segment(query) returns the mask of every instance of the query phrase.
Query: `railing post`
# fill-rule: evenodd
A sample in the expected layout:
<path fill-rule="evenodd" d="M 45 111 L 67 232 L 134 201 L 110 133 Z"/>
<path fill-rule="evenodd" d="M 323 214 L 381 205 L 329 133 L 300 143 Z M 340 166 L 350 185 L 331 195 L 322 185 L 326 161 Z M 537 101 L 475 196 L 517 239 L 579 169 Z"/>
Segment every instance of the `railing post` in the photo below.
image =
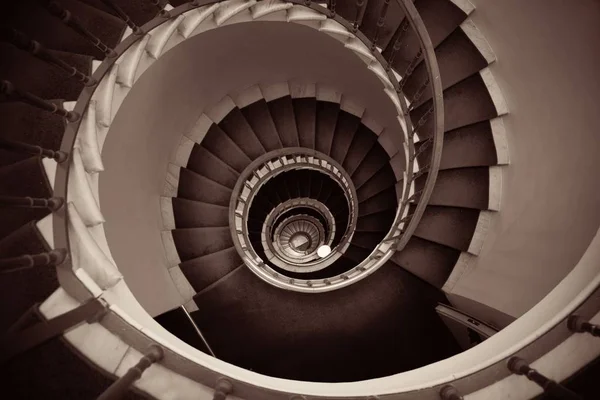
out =
<path fill-rule="evenodd" d="M 163 359 L 164 355 L 163 349 L 157 345 L 152 345 L 149 349 L 139 361 L 137 364 L 132 367 L 121 377 L 116 381 L 103 393 L 96 400 L 117 400 L 122 398 L 130 388 L 132 384 L 142 376 L 143 372 L 153 364 Z"/>
<path fill-rule="evenodd" d="M 363 10 L 367 0 L 357 0 L 356 3 L 356 15 L 353 24 L 353 30 L 352 28 L 353 34 L 357 32 L 360 25 L 361 25 L 363 16 L 364 14 L 364 10 Z"/>
<path fill-rule="evenodd" d="M 375 51 L 377 47 L 377 42 L 379 38 L 380 32 L 384 25 L 385 25 L 385 21 L 388 9 L 390 2 L 390 0 L 384 0 L 380 13 L 380 15 L 376 25 L 376 29 L 374 37 L 372 41 L 371 47 L 371 51 Z"/>
<path fill-rule="evenodd" d="M 0 93 L 4 94 L 10 99 L 23 102 L 65 118 L 70 122 L 74 122 L 79 120 L 80 116 L 77 112 L 69 111 L 53 103 L 48 102 L 37 96 L 17 88 L 9 81 L 4 80 L 0 82 Z"/>
<path fill-rule="evenodd" d="M 135 35 L 140 35 L 144 33 L 138 25 L 126 14 L 120 6 L 116 4 L 114 0 L 103 0 L 101 1 L 110 8 L 130 27 Z"/>
<path fill-rule="evenodd" d="M 580 316 L 573 315 L 568 318 L 567 323 L 568 329 L 576 333 L 588 333 L 596 337 L 600 337 L 600 325 L 595 325 L 590 323 Z"/>
<path fill-rule="evenodd" d="M 331 18 L 335 17 L 336 13 L 336 0 L 329 0 L 328 4 L 328 8 L 330 12 L 330 18 Z"/>
<path fill-rule="evenodd" d="M 409 21 L 405 18 L 399 28 L 399 33 L 393 45 L 392 50 L 388 58 L 388 64 L 386 68 L 389 71 L 392 67 L 396 54 L 400 48 L 404 37 L 408 29 L 409 25 Z"/>
<path fill-rule="evenodd" d="M 413 97 L 413 98 L 410 103 L 409 111 L 413 110 L 416 103 L 421 97 L 428 86 L 430 81 L 428 76 L 425 80 L 417 90 Z"/>
<path fill-rule="evenodd" d="M 215 390 L 213 400 L 226 400 L 227 396 L 233 392 L 233 386 L 231 382 L 225 378 L 222 377 L 217 380 L 215 387 Z"/>
<path fill-rule="evenodd" d="M 34 155 L 38 155 L 42 157 L 54 159 L 57 163 L 62 163 L 68 159 L 68 154 L 64 152 L 60 151 L 56 151 L 48 149 L 43 148 L 39 146 L 21 142 L 0 138 L 0 148 L 8 149 L 9 150 L 18 151 Z"/>
<path fill-rule="evenodd" d="M 451 385 L 447 385 L 443 387 L 442 387 L 440 391 L 440 398 L 443 400 L 462 400 L 463 398 L 455 387 Z"/>
<path fill-rule="evenodd" d="M 509 370 L 515 374 L 522 375 L 542 388 L 544 392 L 559 399 L 574 400 L 582 400 L 582 398 L 575 393 L 555 381 L 548 378 L 529 366 L 526 361 L 518 357 L 512 357 L 507 364 Z"/>
<path fill-rule="evenodd" d="M 156 6 L 159 10 L 159 16 L 163 18 L 170 18 L 170 14 L 169 11 L 165 10 L 161 0 L 150 0 L 151 3 Z M 166 3 L 168 4 L 168 0 Z"/>
<path fill-rule="evenodd" d="M 421 48 L 410 63 L 409 64 L 405 71 L 405 72 L 402 76 L 402 80 L 399 84 L 399 90 L 402 90 L 408 79 L 418 64 L 423 54 L 423 49 Z"/>
<path fill-rule="evenodd" d="M 67 249 L 55 249 L 49 252 L 30 255 L 22 255 L 22 256 L 0 259 L 0 274 L 9 273 L 36 267 L 53 265 L 54 266 L 62 264 L 66 258 L 67 254 Z"/>
<path fill-rule="evenodd" d="M 111 58 L 116 56 L 116 52 L 105 44 L 96 36 L 85 27 L 80 20 L 69 11 L 64 8 L 58 3 L 54 1 L 41 0 L 44 5 L 49 12 L 49 13 L 58 18 L 68 26 L 82 36 L 91 42 L 91 43 L 108 57 Z"/>
<path fill-rule="evenodd" d="M 0 195 L 0 205 L 3 206 L 21 207 L 30 208 L 46 208 L 52 211 L 56 211 L 62 207 L 64 203 L 64 199 L 59 197 L 43 198 L 22 197 L 14 196 L 8 196 Z"/>
<path fill-rule="evenodd" d="M 87 86 L 94 86 L 97 82 L 90 76 L 89 76 L 75 68 L 46 50 L 39 42 L 30 39 L 23 33 L 11 28 L 4 28 L 0 30 L 2 39 L 42 60 L 61 69 L 73 77 L 82 82 Z"/>

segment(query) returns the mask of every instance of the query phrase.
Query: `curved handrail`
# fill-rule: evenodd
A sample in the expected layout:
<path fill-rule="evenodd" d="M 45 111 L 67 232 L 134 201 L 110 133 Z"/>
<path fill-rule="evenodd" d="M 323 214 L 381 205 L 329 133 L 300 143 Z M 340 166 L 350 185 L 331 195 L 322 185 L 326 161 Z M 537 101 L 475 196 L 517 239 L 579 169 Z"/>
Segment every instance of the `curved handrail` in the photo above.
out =
<path fill-rule="evenodd" d="M 423 52 L 424 59 L 433 93 L 433 124 L 434 128 L 433 137 L 433 146 L 431 154 L 431 161 L 428 170 L 426 181 L 421 195 L 413 215 L 404 233 L 396 246 L 396 250 L 401 250 L 405 247 L 418 225 L 428 203 L 435 185 L 441 160 L 444 136 L 444 115 L 443 90 L 439 68 L 436 57 L 434 48 L 424 23 L 412 1 L 406 0 L 397 0 L 398 4 L 402 7 L 406 17 L 410 22 L 421 44 L 421 48 Z"/>
<path fill-rule="evenodd" d="M 144 350 L 150 345 L 160 344 L 165 349 L 165 357 L 161 364 L 208 387 L 213 387 L 224 376 L 237 375 L 231 379 L 237 397 L 268 399 L 289 399 L 291 395 L 300 393 L 323 398 L 364 397 L 370 395 L 368 388 L 377 387 L 377 394 L 392 395 L 394 399 L 408 399 L 420 395 L 433 399 L 448 382 L 459 388 L 462 394 L 473 393 L 511 374 L 506 367 L 508 356 L 519 355 L 532 359 L 540 356 L 570 335 L 566 327 L 568 314 L 576 311 L 582 315 L 590 316 L 598 310 L 598 288 L 600 284 L 600 275 L 594 275 L 589 266 L 579 265 L 541 302 L 515 323 L 481 345 L 489 352 L 495 351 L 493 359 L 477 363 L 470 368 L 466 368 L 467 353 L 473 354 L 479 350 L 474 349 L 437 364 L 450 365 L 458 356 L 462 361 L 460 372 L 455 368 L 443 378 L 417 383 L 406 377 L 401 389 L 390 383 L 391 377 L 372 380 L 369 385 L 362 382 L 335 384 L 321 384 L 290 381 L 262 376 L 211 358 L 204 355 L 186 354 L 145 329 L 141 330 L 138 325 L 115 307 L 111 307 L 100 323 L 112 332 L 119 332 L 120 338 L 139 350 Z M 76 277 L 68 260 L 58 268 L 61 285 L 69 290 L 69 294 L 81 301 L 93 297 L 92 292 Z M 53 214 L 55 248 L 69 248 L 66 211 L 62 208 Z M 422 43 L 431 43 L 419 17 L 410 0 L 397 0 L 401 7 L 407 11 L 406 16 L 417 25 L 416 31 Z M 435 58 L 431 59 L 426 51 L 425 60 L 434 90 L 434 104 L 441 105 L 441 89 Z M 55 182 L 55 193 L 67 199 L 68 164 L 58 164 Z M 68 123 L 60 151 L 71 153 L 79 125 L 79 121 Z M 435 120 L 434 149 L 440 149 L 443 136 L 443 109 L 439 107 L 434 114 Z M 421 199 L 428 198 L 434 188 L 427 185 L 436 178 L 439 155 L 432 157 L 431 167 Z M 96 87 L 83 88 L 74 111 L 83 113 Z M 216 2 L 203 0 L 180 6 L 170 12 L 170 16 L 175 17 L 191 9 Z M 99 82 L 116 61 L 116 57 L 104 61 L 93 75 Z M 119 56 L 140 38 L 132 35 L 117 46 L 115 51 Z M 548 319 L 542 324 L 535 314 L 545 307 L 556 308 L 561 307 L 560 311 L 548 317 L 548 310 L 544 315 Z M 142 26 L 143 33 L 147 33 L 168 19 L 157 18 Z M 415 227 L 418 220 L 416 211 L 405 232 Z M 418 371 L 411 371 L 410 377 L 420 373 L 424 376 L 427 366 Z M 495 346 L 501 342 L 505 346 L 500 354 Z M 400 97 L 400 104 L 407 116 L 405 103 Z M 591 244 L 600 248 L 598 236 Z M 600 250 L 592 249 L 596 256 L 600 256 Z M 361 32 L 356 32 L 361 40 L 365 39 Z M 506 341 L 517 342 L 509 347 Z M 352 28 L 347 21 L 341 25 Z M 408 241 L 407 235 L 398 242 Z M 390 80 L 397 83 L 391 73 Z M 382 58 L 381 54 L 376 54 L 377 59 Z M 310 5 L 316 9 L 321 6 Z"/>

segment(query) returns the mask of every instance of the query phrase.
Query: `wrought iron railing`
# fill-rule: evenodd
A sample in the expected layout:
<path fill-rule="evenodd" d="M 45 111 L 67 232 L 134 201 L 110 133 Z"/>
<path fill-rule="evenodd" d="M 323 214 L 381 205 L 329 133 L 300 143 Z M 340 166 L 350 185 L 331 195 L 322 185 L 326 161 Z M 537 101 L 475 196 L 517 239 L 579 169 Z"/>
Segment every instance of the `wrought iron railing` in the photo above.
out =
<path fill-rule="evenodd" d="M 513 374 L 524 374 L 545 389 L 553 382 L 516 357 L 533 362 L 545 354 L 551 355 L 560 346 L 570 340 L 578 340 L 580 335 L 597 334 L 600 303 L 600 275 L 594 265 L 600 252 L 600 238 L 596 236 L 589 248 L 591 260 L 584 257 L 568 276 L 540 303 L 510 326 L 477 347 L 452 358 L 418 370 L 373 381 L 369 385 L 361 382 L 324 385 L 275 379 L 246 371 L 205 355 L 181 342 L 167 340 L 142 327 L 115 304 L 106 304 L 102 291 L 81 268 L 74 271 L 71 257 L 67 209 L 63 206 L 53 209 L 54 247 L 60 249 L 56 255 L 41 255 L 41 265 L 56 264 L 60 283 L 71 296 L 83 304 L 71 311 L 47 321 L 41 326 L 29 327 L 21 334 L 19 321 L 2 341 L 3 357 L 12 356 L 85 321 L 98 322 L 123 341 L 141 352 L 151 350 L 132 371 L 120 379 L 106 398 L 116 398 L 134 382 L 149 365 L 159 362 L 162 366 L 214 390 L 214 399 L 222 400 L 232 393 L 238 398 L 275 400 L 302 399 L 378 398 L 371 395 L 395 399 L 426 398 L 458 399 L 467 394 L 474 399 L 485 398 L 486 389 L 495 385 L 511 385 L 505 380 Z M 440 161 L 443 133 L 443 110 L 441 84 L 432 44 L 422 21 L 411 0 L 395 0 L 407 16 L 401 30 L 412 28 L 418 37 L 429 78 L 424 84 L 433 90 L 433 107 L 426 114 L 434 119 L 434 131 L 431 137 L 432 157 L 429 165 L 413 173 L 416 155 L 410 140 L 424 124 L 419 121 L 413 128 L 408 117 L 409 107 L 400 95 L 398 102 L 407 143 L 406 154 L 410 161 L 405 180 L 405 192 L 396 220 L 398 231 L 387 237 L 386 243 L 402 249 L 414 231 L 432 191 Z M 112 50 L 102 43 L 65 10 L 53 2 L 46 2 L 51 12 L 102 50 L 108 57 L 96 70 L 88 83 L 101 82 L 118 58 L 142 37 L 170 19 L 202 6 L 213 4 L 214 0 L 199 0 L 178 7 L 147 23 Z M 28 93 L 16 90 L 10 83 L 2 83 L 2 91 L 9 96 L 63 116 L 68 123 L 59 152 L 40 151 L 41 156 L 52 157 L 60 153 L 59 159 L 63 161 L 73 150 L 81 120 L 98 85 L 94 83 L 84 88 L 73 110 L 62 109 Z M 368 2 L 358 0 L 355 21 L 349 22 L 335 14 L 336 1 L 330 1 L 328 10 L 309 1 L 291 1 L 325 13 L 358 37 L 370 49 L 374 49 L 374 56 L 384 68 L 395 89 L 401 93 L 403 82 L 399 84 L 390 66 L 376 49 L 376 40 L 370 42 L 359 30 L 361 17 Z M 70 164 L 62 161 L 57 167 L 53 196 L 67 201 Z M 427 173 L 426 183 L 418 194 L 413 193 L 415 180 Z M 408 216 L 409 199 L 419 199 L 415 211 Z M 18 259 L 18 266 L 33 267 L 30 259 Z M 416 57 L 404 73 L 410 73 L 418 61 Z M 23 151 L 40 150 L 16 144 Z M 386 1 L 379 20 L 385 21 Z M 577 320 L 568 317 L 577 313 Z M 399 50 L 396 42 L 392 49 Z"/>

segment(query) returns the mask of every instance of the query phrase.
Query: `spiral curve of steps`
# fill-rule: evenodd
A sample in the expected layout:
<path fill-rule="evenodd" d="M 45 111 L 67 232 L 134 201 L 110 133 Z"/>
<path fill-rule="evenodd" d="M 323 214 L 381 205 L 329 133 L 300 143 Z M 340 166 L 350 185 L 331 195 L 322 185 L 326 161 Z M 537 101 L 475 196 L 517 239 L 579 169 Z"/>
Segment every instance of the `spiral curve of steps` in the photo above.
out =
<path fill-rule="evenodd" d="M 247 88 L 256 97 L 250 104 L 231 95 L 231 108 L 222 116 L 206 112 L 203 121 L 206 131 L 184 133 L 193 143 L 186 163 L 177 158 L 169 168 L 169 174 L 178 178 L 161 201 L 172 209 L 173 228 L 162 234 L 171 235 L 178 254 L 169 270 L 180 269 L 193 289 L 193 317 L 220 359 L 269 375 L 316 381 L 348 381 L 388 375 L 424 365 L 458 351 L 446 335 L 435 336 L 426 332 L 443 330 L 432 309 L 438 301 L 445 302 L 442 290 L 450 290 L 453 278 L 480 250 L 493 213 L 499 210 L 500 177 L 496 166 L 509 163 L 501 116 L 508 112 L 487 66 L 495 57 L 467 15 L 474 10 L 467 1 L 417 0 L 415 4 L 428 28 L 436 50 L 444 87 L 446 130 L 442 163 L 436 188 L 418 228 L 408 245 L 370 278 L 344 291 L 312 298 L 271 288 L 246 269 L 231 241 L 228 222 L 229 197 L 241 170 L 257 157 L 269 151 L 296 146 L 321 151 L 340 163 L 352 179 L 359 200 L 359 215 L 352 243 L 339 262 L 354 266 L 383 238 L 395 213 L 402 174 L 397 160 L 400 149 L 393 147 L 384 129 L 362 120 L 361 107 L 347 106 L 344 97 L 318 96 L 332 91 L 324 83 L 281 83 L 283 96 L 265 95 L 263 83 Z M 185 18 L 179 18 L 163 29 L 164 37 L 151 37 L 131 52 L 138 58 L 135 67 L 115 68 L 103 83 L 108 89 L 95 97 L 84 119 L 95 119 L 99 153 L 110 122 L 128 91 L 155 58 L 184 39 Z M 36 209 L 3 214 L 0 248 L 2 257 L 46 251 L 53 247 L 48 213 Z M 47 160 L 3 151 L 0 178 L 3 194 L 50 197 L 56 165 Z M 10 128 L 5 136 L 58 150 L 64 126 L 61 120 L 15 102 L 0 103 L 0 113 Z M 34 29 L 22 19 L 14 18 L 13 25 L 33 36 L 63 30 L 65 35 L 48 35 L 47 43 L 57 54 L 90 74 L 104 56 L 34 8 L 39 22 Z M 19 65 L 27 65 L 44 79 L 25 80 L 26 72 L 3 65 L 2 76 L 41 96 L 72 107 L 83 86 L 58 79 L 54 69 L 25 58 Z M 17 305 L 1 321 L 7 327 L 35 301 L 44 301 L 59 285 L 48 271 L 29 271 L 8 282 L 4 295 Z M 103 27 L 102 38 L 115 46 L 127 28 L 99 0 L 64 1 L 93 27 Z M 274 203 L 306 195 L 328 201 L 324 188 L 304 175 L 288 181 L 270 198 Z M 390 53 L 395 39 L 401 34 L 403 17 L 393 6 L 379 41 L 384 56 Z M 91 194 L 97 196 L 97 176 L 104 166 L 81 146 L 80 152 Z M 416 53 L 416 38 L 410 34 L 391 65 L 400 74 Z M 419 63 L 403 88 L 408 99 L 416 94 L 426 74 L 424 63 Z M 143 2 L 122 2 L 140 23 L 153 17 L 157 12 Z M 426 92 L 411 105 L 411 119 L 417 121 L 428 109 L 431 101 Z M 90 228 L 102 226 L 102 214 L 79 209 L 84 224 Z M 429 347 L 412 356 L 399 342 L 414 343 L 429 334 Z M 372 39 L 377 15 L 366 13 L 361 30 Z M 100 228 L 91 233 L 110 258 L 110 251 Z M 365 313 L 378 322 L 394 313 L 406 316 L 380 325 L 368 323 Z M 421 314 L 420 327 L 406 331 L 406 324 L 414 314 Z M 352 20 L 349 5 L 340 1 L 338 13 Z M 239 14 L 249 10 L 256 2 L 234 3 Z M 12 57 L 23 57 L 8 46 L 0 48 Z M 48 354 L 66 354 L 55 343 Z M 430 155 L 426 148 L 419 156 L 423 166 Z M 31 287 L 17 295 L 9 286 Z M 335 333 L 353 332 L 342 341 Z M 350 347 L 356 350 L 350 358 L 343 350 Z M 322 363 L 322 352 L 327 352 L 330 363 Z M 268 359 L 263 355 L 278 353 L 280 359 Z M 312 15 L 308 24 L 323 20 Z M 264 310 L 247 306 L 265 304 Z M 14 176 L 28 177 L 15 183 Z M 100 388 L 99 380 L 88 388 Z M 292 348 L 301 349 L 301 357 Z"/>

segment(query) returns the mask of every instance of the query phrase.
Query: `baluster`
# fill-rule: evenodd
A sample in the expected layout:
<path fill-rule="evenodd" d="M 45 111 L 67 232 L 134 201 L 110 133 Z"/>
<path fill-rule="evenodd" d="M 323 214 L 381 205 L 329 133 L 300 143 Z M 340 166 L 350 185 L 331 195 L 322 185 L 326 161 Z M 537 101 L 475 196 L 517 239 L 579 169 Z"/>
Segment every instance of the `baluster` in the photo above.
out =
<path fill-rule="evenodd" d="M 409 203 L 416 199 L 417 197 L 421 195 L 424 189 L 422 189 L 416 192 L 411 196 L 407 199 L 407 203 L 408 201 Z"/>
<path fill-rule="evenodd" d="M 433 103 L 432 105 L 421 117 L 417 123 L 417 125 L 413 127 L 412 136 L 414 136 L 419 130 L 427 121 L 429 117 L 432 113 L 433 113 L 434 109 Z"/>
<path fill-rule="evenodd" d="M 150 0 L 151 3 L 156 6 L 159 10 L 159 17 L 164 18 L 170 18 L 170 14 L 169 11 L 165 10 L 161 0 Z M 168 4 L 168 0 L 166 3 Z"/>
<path fill-rule="evenodd" d="M 152 345 L 146 354 L 141 358 L 137 364 L 132 367 L 96 399 L 99 400 L 114 400 L 121 399 L 130 388 L 133 383 L 140 378 L 145 370 L 155 363 L 163 359 L 164 355 L 163 349 L 157 345 Z"/>
<path fill-rule="evenodd" d="M 353 27 L 352 29 L 353 33 L 356 33 L 359 27 L 362 23 L 362 21 L 364 14 L 364 7 L 366 4 L 366 0 L 357 0 L 356 5 L 357 9 L 356 10 L 356 15 L 353 23 Z"/>
<path fill-rule="evenodd" d="M 379 36 L 382 29 L 385 24 L 385 20 L 390 2 L 390 0 L 384 0 L 380 13 L 380 16 L 378 20 L 376 25 L 376 29 L 374 37 L 372 41 L 371 47 L 371 51 L 375 51 L 377 48 L 377 41 L 379 40 Z"/>
<path fill-rule="evenodd" d="M 0 93 L 4 94 L 10 99 L 23 102 L 47 111 L 65 118 L 70 122 L 74 122 L 80 119 L 80 115 L 73 111 L 69 111 L 55 104 L 44 100 L 37 96 L 25 91 L 23 91 L 17 88 L 9 81 L 4 80 L 0 82 Z"/>
<path fill-rule="evenodd" d="M 526 361 L 518 357 L 512 357 L 508 362 L 507 368 L 516 375 L 523 375 L 528 379 L 543 388 L 544 392 L 552 396 L 556 396 L 556 398 L 574 400 L 582 400 L 580 396 L 561 385 L 559 383 L 544 376 L 536 370 L 530 367 Z"/>
<path fill-rule="evenodd" d="M 579 316 L 574 315 L 569 317 L 567 323 L 568 329 L 573 332 L 580 333 L 588 333 L 596 337 L 600 337 L 600 326 L 592 324 L 587 321 L 583 318 Z"/>
<path fill-rule="evenodd" d="M 416 180 L 423 175 L 428 172 L 429 168 L 429 165 L 423 167 L 417 172 L 413 174 L 411 182 Z"/>
<path fill-rule="evenodd" d="M 91 42 L 91 43 L 108 57 L 111 58 L 117 56 L 116 52 L 105 44 L 96 36 L 85 27 L 80 20 L 69 11 L 62 7 L 61 5 L 54 1 L 41 0 L 42 2 L 50 13 L 61 20 L 68 26 L 82 36 Z"/>
<path fill-rule="evenodd" d="M 413 217 L 414 213 L 410 213 L 412 214 L 409 214 L 403 218 L 398 222 L 402 223 L 409 221 L 412 217 Z"/>
<path fill-rule="evenodd" d="M 30 53 L 34 56 L 44 61 L 61 69 L 73 77 L 82 82 L 87 86 L 92 86 L 97 83 L 95 79 L 89 76 L 57 57 L 42 46 L 39 42 L 29 39 L 22 33 L 16 30 L 9 28 L 3 28 L 0 34 L 2 39 L 10 43 L 20 49 Z"/>
<path fill-rule="evenodd" d="M 456 388 L 450 385 L 445 385 L 440 391 L 440 396 L 442 400 L 462 400 L 463 398 L 460 394 Z"/>
<path fill-rule="evenodd" d="M 48 149 L 43 148 L 39 146 L 16 141 L 12 141 L 7 139 L 0 138 L 0 148 L 3 148 L 16 151 L 20 151 L 26 153 L 34 155 L 38 155 L 42 157 L 54 159 L 56 162 L 61 163 L 68 159 L 68 154 L 64 152 L 60 151 L 56 151 Z"/>
<path fill-rule="evenodd" d="M 134 21 L 125 13 L 121 7 L 116 4 L 114 0 L 103 0 L 101 1 L 110 8 L 130 27 L 135 35 L 139 35 L 144 34 L 140 27 L 136 25 Z"/>
<path fill-rule="evenodd" d="M 333 18 L 336 14 L 336 0 L 329 0 L 328 8 L 330 12 L 330 18 Z"/>
<path fill-rule="evenodd" d="M 431 145 L 433 141 L 433 140 L 432 136 L 421 143 L 418 150 L 413 156 L 411 159 L 411 162 L 418 158 L 418 156 L 425 152 Z"/>
<path fill-rule="evenodd" d="M 421 85 L 415 94 L 410 104 L 409 111 L 412 111 L 414 108 L 414 104 L 420 99 L 430 82 L 429 77 L 426 78 L 426 79 Z"/>
<path fill-rule="evenodd" d="M 227 396 L 232 393 L 233 389 L 233 385 L 230 381 L 222 377 L 217 380 L 215 387 L 215 390 L 213 400 L 226 400 Z"/>
<path fill-rule="evenodd" d="M 405 18 L 399 28 L 399 33 L 393 45 L 392 50 L 388 59 L 388 64 L 386 67 L 387 72 L 391 69 L 397 52 L 400 48 L 405 34 L 409 26 L 409 21 Z"/>
<path fill-rule="evenodd" d="M 52 211 L 56 211 L 61 208 L 64 203 L 64 199 L 59 197 L 41 198 L 24 197 L 14 196 L 10 196 L 0 195 L 0 205 L 3 206 L 21 207 L 30 208 L 46 208 Z"/>
<path fill-rule="evenodd" d="M 50 265 L 57 266 L 63 263 L 67 255 L 67 249 L 55 249 L 49 252 L 30 255 L 22 255 L 22 256 L 0 259 L 0 273 L 9 273 L 32 268 L 35 267 L 48 266 Z"/>
<path fill-rule="evenodd" d="M 399 90 L 402 90 L 408 79 L 418 64 L 421 58 L 423 51 L 424 50 L 420 49 L 416 55 L 410 63 L 405 71 L 404 75 L 402 75 L 402 79 L 399 86 Z"/>

